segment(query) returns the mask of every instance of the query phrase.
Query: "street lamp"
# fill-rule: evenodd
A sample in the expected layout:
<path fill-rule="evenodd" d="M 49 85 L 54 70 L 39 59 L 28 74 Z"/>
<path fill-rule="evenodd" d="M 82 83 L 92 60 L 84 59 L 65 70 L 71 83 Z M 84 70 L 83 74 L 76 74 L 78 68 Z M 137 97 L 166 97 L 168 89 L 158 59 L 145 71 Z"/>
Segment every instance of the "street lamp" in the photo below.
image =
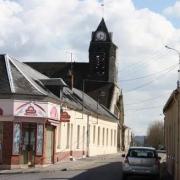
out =
<path fill-rule="evenodd" d="M 180 81 L 180 51 L 174 48 L 170 47 L 166 45 L 165 44 L 165 48 L 175 51 L 178 55 L 179 60 L 178 64 L 179 62 L 178 73 L 178 77 L 177 86 L 179 89 Z"/>

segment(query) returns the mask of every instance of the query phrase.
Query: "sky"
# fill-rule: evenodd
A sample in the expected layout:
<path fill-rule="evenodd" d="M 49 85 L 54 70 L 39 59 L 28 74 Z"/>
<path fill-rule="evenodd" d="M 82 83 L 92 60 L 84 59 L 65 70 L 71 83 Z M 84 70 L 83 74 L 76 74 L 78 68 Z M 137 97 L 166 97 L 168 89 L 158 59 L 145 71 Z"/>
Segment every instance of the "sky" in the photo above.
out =
<path fill-rule="evenodd" d="M 101 6 L 102 0 L 69 0 L 67 1 L 61 0 L 0 0 L 0 53 L 6 53 L 22 61 L 70 61 L 70 53 L 73 52 L 73 61 L 80 62 L 88 62 L 88 49 L 92 32 L 96 29 L 103 15 L 104 16 L 108 30 L 113 33 L 113 41 L 118 47 L 117 59 L 118 73 L 118 84 L 122 89 L 124 97 L 125 119 L 125 124 L 130 127 L 135 135 L 145 135 L 148 127 L 151 123 L 157 120 L 163 120 L 163 107 L 171 93 L 176 87 L 177 80 L 178 60 L 178 52 L 165 48 L 165 44 L 180 51 L 180 0 L 104 0 L 104 14 Z"/>

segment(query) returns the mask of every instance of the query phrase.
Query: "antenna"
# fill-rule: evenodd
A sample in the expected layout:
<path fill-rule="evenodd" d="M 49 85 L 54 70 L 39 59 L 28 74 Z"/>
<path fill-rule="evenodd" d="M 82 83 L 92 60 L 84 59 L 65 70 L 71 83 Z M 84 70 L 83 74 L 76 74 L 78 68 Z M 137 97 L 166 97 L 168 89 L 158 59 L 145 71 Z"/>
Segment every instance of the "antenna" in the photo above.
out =
<path fill-rule="evenodd" d="M 71 74 L 73 69 L 72 64 L 72 57 L 73 55 L 71 51 L 70 54 L 71 58 L 70 56 L 71 62 Z"/>
<path fill-rule="evenodd" d="M 68 74 L 68 75 L 70 79 L 70 84 L 71 90 L 73 88 L 74 84 L 74 80 L 73 67 L 72 61 L 73 57 L 73 53 L 70 51 L 71 52 L 68 51 L 66 52 L 70 54 L 70 68 Z"/>

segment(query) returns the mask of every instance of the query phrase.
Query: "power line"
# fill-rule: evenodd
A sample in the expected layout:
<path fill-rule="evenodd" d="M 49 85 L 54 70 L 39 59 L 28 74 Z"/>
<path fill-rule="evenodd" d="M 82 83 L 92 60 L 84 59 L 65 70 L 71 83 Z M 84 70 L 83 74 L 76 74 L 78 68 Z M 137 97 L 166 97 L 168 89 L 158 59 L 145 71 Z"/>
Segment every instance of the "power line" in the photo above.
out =
<path fill-rule="evenodd" d="M 160 75 L 158 75 L 160 76 L 155 78 L 157 79 L 152 79 L 152 80 L 146 83 L 136 87 L 133 89 L 127 91 L 123 94 L 127 94 L 128 93 L 136 90 L 144 87 L 147 86 L 152 83 L 156 80 L 161 76 L 164 75 L 162 74 Z M 171 69 L 165 73 L 164 74 L 167 75 L 167 73 L 173 70 L 175 68 Z"/>
<path fill-rule="evenodd" d="M 165 95 L 160 95 L 162 96 L 157 96 L 152 98 L 146 99 L 145 100 L 133 103 L 128 103 L 123 105 L 131 106 L 132 105 L 140 104 L 154 100 L 156 100 L 160 98 L 167 96 Z M 166 94 L 170 94 L 168 93 L 170 92 L 166 93 Z"/>
<path fill-rule="evenodd" d="M 147 75 L 141 76 L 135 78 L 129 79 L 122 79 L 121 81 L 121 79 L 118 81 L 125 82 L 132 81 L 145 78 L 150 77 L 156 74 L 161 73 L 167 70 L 172 68 L 173 66 L 173 68 L 177 66 L 179 64 L 177 63 L 173 65 L 168 67 L 168 68 L 162 70 L 158 72 L 152 73 Z"/>
<path fill-rule="evenodd" d="M 139 65 L 138 66 L 138 67 L 128 70 L 130 71 L 127 72 L 135 74 L 140 72 L 140 70 L 141 72 L 143 68 L 144 69 L 148 66 L 150 65 L 148 64 L 144 64 L 146 63 Z M 162 62 L 161 61 L 160 65 L 157 66 L 161 68 L 166 68 L 167 66 L 167 64 Z M 157 63 L 159 60 L 159 59 L 157 59 L 153 61 L 155 62 L 153 63 Z M 161 57 L 162 59 L 164 58 L 162 57 Z"/>
<path fill-rule="evenodd" d="M 155 109 L 162 108 L 160 107 L 164 105 L 159 106 L 161 105 L 157 106 L 153 106 L 145 108 L 141 108 L 133 109 L 128 109 L 125 111 L 139 111 L 144 110 Z"/>
<path fill-rule="evenodd" d="M 130 65 L 125 67 L 125 68 L 119 70 L 119 72 L 121 72 L 127 69 L 132 69 L 132 67 L 134 67 L 138 66 L 139 67 L 141 64 L 141 66 L 146 64 L 150 62 L 151 61 L 157 60 L 160 59 L 158 60 L 164 59 L 162 57 L 167 55 L 167 52 L 163 53 L 165 54 L 160 53 L 156 55 L 152 56 L 146 59 L 144 57 L 143 60 L 140 60 Z M 138 68 L 136 68 L 136 69 L 140 69 Z"/>
<path fill-rule="evenodd" d="M 139 59 L 141 60 L 136 61 L 138 62 L 133 63 L 130 65 L 119 71 L 122 71 L 127 68 L 129 68 L 133 66 L 137 66 L 137 65 L 142 63 L 143 61 L 144 63 L 144 59 L 148 57 L 148 58 L 152 59 L 157 56 L 157 57 L 162 54 L 161 50 L 160 53 L 158 54 L 154 54 L 157 52 L 158 52 L 160 51 L 156 51 L 153 53 L 150 53 L 154 55 L 155 56 L 149 55 L 149 58 L 148 56 L 144 56 L 143 54 L 143 56 L 139 56 L 138 60 Z M 133 58 L 134 60 L 134 57 Z M 147 61 L 146 60 L 146 62 L 147 62 Z"/>

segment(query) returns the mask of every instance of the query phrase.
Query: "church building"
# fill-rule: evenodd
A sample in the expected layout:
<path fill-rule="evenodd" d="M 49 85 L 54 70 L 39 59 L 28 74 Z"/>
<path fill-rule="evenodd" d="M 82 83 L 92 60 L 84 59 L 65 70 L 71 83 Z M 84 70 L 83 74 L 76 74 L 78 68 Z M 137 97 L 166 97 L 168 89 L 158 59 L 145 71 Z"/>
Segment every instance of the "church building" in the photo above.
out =
<path fill-rule="evenodd" d="M 74 87 L 81 90 L 87 94 L 100 104 L 101 104 L 108 109 L 119 119 L 118 139 L 118 150 L 123 149 L 123 139 L 122 141 L 123 133 L 124 117 L 123 98 L 122 91 L 117 83 L 117 74 L 118 74 L 116 61 L 117 61 L 116 53 L 117 47 L 113 42 L 113 33 L 108 31 L 104 18 L 103 17 L 96 30 L 92 32 L 91 39 L 89 47 L 89 62 L 51 62 L 53 61 L 45 62 L 27 62 L 27 64 L 43 74 L 51 78 L 61 78 L 72 88 Z"/>

